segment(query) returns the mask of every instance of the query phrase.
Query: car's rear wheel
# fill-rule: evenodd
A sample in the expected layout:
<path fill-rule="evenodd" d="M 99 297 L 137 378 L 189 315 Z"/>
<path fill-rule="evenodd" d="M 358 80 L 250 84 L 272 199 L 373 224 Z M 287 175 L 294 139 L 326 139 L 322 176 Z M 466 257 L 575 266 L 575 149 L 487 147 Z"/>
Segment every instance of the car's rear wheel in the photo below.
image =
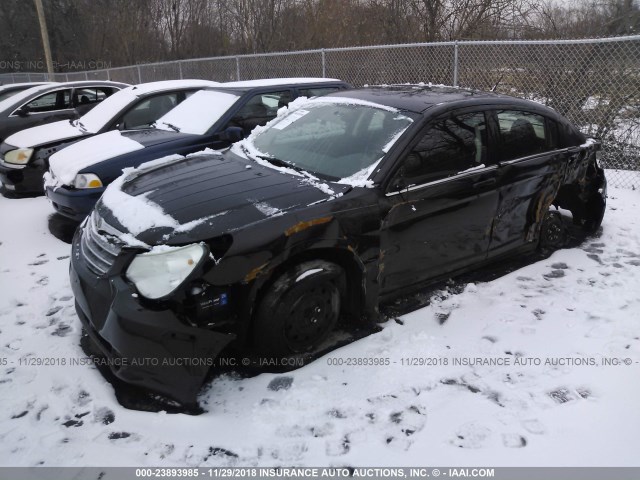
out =
<path fill-rule="evenodd" d="M 539 246 L 542 251 L 551 251 L 562 248 L 567 244 L 568 238 L 567 229 L 563 222 L 562 217 L 559 212 L 553 211 L 548 211 L 542 222 L 540 234 Z"/>
<path fill-rule="evenodd" d="M 335 327 L 340 315 L 341 298 L 339 285 L 343 275 L 342 269 L 336 264 L 321 260 L 314 260 L 298 264 L 282 275 L 269 287 L 260 304 L 254 324 L 253 337 L 256 350 L 263 355 L 284 356 L 312 351 L 322 343 Z"/>
<path fill-rule="evenodd" d="M 602 223 L 606 208 L 606 200 L 599 194 L 595 194 L 591 196 L 586 205 L 587 216 L 583 224 L 583 230 L 589 233 L 594 233 L 598 230 Z"/>

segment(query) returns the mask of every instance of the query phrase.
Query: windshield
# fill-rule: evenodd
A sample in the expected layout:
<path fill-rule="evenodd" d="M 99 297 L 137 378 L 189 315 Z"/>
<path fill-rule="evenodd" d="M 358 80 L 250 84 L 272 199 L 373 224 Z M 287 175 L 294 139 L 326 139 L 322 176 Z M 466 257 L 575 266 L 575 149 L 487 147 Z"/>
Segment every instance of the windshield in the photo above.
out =
<path fill-rule="evenodd" d="M 156 122 L 154 126 L 159 129 L 201 135 L 207 132 L 224 114 L 240 97 L 235 94 L 209 90 L 200 90 L 185 100 L 158 120 Z"/>
<path fill-rule="evenodd" d="M 26 89 L 27 87 L 23 88 L 18 88 L 10 90 L 4 91 L 0 91 L 0 102 L 18 93 L 22 90 Z"/>
<path fill-rule="evenodd" d="M 332 102 L 333 98 L 326 97 L 310 102 L 275 121 L 260 133 L 252 137 L 254 147 L 266 157 L 272 157 L 281 164 L 285 162 L 294 168 L 303 170 L 330 180 L 357 179 L 361 181 L 368 178 L 379 162 L 413 121 L 410 117 L 395 110 L 373 104 Z"/>
<path fill-rule="evenodd" d="M 52 85 L 46 84 L 37 86 L 23 90 L 19 90 L 12 95 L 0 101 L 0 111 L 4 111 L 6 109 L 11 106 L 16 106 L 22 101 L 30 97 L 34 94 L 51 88 Z"/>
<path fill-rule="evenodd" d="M 124 108 L 136 100 L 137 96 L 133 92 L 131 86 L 115 93 L 105 99 L 80 118 L 78 123 L 85 129 L 92 133 L 98 133 L 108 123 L 112 121 Z"/>

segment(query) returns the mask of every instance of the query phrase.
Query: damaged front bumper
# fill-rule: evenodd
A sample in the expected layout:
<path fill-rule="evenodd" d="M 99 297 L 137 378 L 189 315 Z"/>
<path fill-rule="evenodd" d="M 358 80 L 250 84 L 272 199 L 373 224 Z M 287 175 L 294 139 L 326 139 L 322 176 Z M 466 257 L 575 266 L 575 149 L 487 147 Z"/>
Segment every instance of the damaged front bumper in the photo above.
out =
<path fill-rule="evenodd" d="M 98 277 L 85 266 L 80 250 L 81 229 L 78 229 L 73 242 L 70 275 L 72 289 L 75 296 L 77 313 L 88 334 L 106 358 L 106 364 L 117 378 L 127 383 L 148 389 L 187 405 L 195 404 L 197 395 L 211 368 L 217 365 L 216 358 L 225 347 L 235 339 L 235 335 L 187 325 L 169 308 L 150 309 L 141 303 L 134 288 L 121 276 Z"/>

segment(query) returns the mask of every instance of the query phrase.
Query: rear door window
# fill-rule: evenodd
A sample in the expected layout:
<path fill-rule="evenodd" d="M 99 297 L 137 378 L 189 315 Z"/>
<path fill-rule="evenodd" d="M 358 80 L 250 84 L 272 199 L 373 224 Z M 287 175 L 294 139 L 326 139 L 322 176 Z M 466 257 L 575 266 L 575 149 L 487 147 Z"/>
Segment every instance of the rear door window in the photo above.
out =
<path fill-rule="evenodd" d="M 337 87 L 318 87 L 314 88 L 301 89 L 298 91 L 300 96 L 304 96 L 309 98 L 318 96 L 322 96 L 330 93 L 338 91 L 340 89 Z"/>
<path fill-rule="evenodd" d="M 545 152 L 553 149 L 553 142 L 551 133 L 544 116 L 524 111 L 512 110 L 498 110 L 497 115 L 500 133 L 500 141 L 501 157 L 503 161 L 508 161 Z"/>

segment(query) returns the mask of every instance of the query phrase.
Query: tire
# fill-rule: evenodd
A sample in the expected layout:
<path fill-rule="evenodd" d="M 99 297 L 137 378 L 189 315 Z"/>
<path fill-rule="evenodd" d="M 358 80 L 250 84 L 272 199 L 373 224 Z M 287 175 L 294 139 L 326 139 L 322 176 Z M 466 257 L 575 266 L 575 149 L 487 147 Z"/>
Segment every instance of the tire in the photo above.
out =
<path fill-rule="evenodd" d="M 559 212 L 552 211 L 548 211 L 542 222 L 540 234 L 539 245 L 540 250 L 545 251 L 553 251 L 564 247 L 567 243 L 568 239 L 567 230 L 564 224 L 561 216 Z"/>
<path fill-rule="evenodd" d="M 339 285 L 343 278 L 343 271 L 337 264 L 321 260 L 305 261 L 293 267 L 277 279 L 268 289 L 259 306 L 254 324 L 253 335 L 255 350 L 261 354 L 281 357 L 311 351 L 324 341 L 334 328 L 340 316 L 341 299 Z"/>
<path fill-rule="evenodd" d="M 592 234 L 596 232 L 600 227 L 602 223 L 606 208 L 606 200 L 599 194 L 593 194 L 586 204 L 587 216 L 582 227 L 585 232 Z"/>

